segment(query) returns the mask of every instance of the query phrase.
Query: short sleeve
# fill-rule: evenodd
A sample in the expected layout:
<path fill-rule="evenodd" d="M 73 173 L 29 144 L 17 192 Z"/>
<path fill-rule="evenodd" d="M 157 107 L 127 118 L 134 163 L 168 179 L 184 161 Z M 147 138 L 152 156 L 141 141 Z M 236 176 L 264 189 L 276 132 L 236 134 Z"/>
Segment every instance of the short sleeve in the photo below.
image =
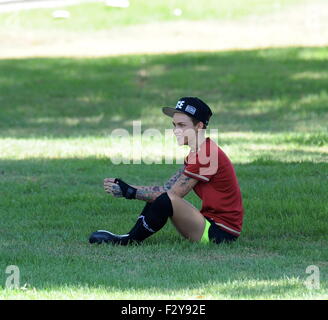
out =
<path fill-rule="evenodd" d="M 217 148 L 213 148 L 210 153 L 205 153 L 205 150 L 201 150 L 200 152 L 196 153 L 190 153 L 186 158 L 184 163 L 185 165 L 183 173 L 187 176 L 195 179 L 199 181 L 207 182 L 217 173 L 218 169 L 218 152 Z"/>

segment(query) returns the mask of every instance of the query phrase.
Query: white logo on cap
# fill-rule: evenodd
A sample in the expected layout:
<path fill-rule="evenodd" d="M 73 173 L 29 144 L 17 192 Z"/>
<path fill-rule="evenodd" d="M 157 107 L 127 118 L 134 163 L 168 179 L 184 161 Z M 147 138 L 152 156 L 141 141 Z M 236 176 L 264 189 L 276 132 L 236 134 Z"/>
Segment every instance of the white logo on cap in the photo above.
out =
<path fill-rule="evenodd" d="M 180 102 L 179 100 L 176 106 L 176 109 L 182 109 L 183 104 L 184 106 L 185 101 L 181 100 Z"/>
<path fill-rule="evenodd" d="M 195 114 L 196 110 L 196 108 L 190 105 L 187 105 L 186 109 L 185 107 L 185 111 L 193 115 Z"/>

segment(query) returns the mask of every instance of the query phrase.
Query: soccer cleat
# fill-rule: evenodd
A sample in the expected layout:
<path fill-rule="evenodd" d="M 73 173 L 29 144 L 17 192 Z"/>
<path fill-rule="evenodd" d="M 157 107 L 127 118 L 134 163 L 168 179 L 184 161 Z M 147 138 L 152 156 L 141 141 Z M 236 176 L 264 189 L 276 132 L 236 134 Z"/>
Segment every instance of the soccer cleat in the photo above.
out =
<path fill-rule="evenodd" d="M 90 237 L 89 236 L 89 241 L 91 244 L 95 243 L 100 244 L 104 242 L 107 243 L 115 244 L 120 245 L 125 245 L 129 244 L 130 240 L 128 234 L 124 235 L 117 235 L 105 230 L 99 230 L 93 233 L 92 233 Z"/>

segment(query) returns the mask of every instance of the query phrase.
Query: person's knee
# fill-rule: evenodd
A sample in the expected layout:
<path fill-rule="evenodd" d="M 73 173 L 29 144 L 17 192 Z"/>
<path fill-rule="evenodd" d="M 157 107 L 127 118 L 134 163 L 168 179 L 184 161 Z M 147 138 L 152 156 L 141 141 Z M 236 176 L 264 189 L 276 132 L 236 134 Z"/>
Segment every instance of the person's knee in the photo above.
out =
<path fill-rule="evenodd" d="M 167 196 L 170 198 L 171 202 L 176 201 L 178 197 L 177 198 L 177 194 L 176 196 L 173 192 L 170 191 L 167 191 Z"/>
<path fill-rule="evenodd" d="M 166 192 L 155 198 L 157 199 L 153 202 L 152 207 L 155 210 L 159 212 L 165 212 L 170 216 L 174 215 L 173 214 L 173 209 L 172 202 L 167 192 Z"/>

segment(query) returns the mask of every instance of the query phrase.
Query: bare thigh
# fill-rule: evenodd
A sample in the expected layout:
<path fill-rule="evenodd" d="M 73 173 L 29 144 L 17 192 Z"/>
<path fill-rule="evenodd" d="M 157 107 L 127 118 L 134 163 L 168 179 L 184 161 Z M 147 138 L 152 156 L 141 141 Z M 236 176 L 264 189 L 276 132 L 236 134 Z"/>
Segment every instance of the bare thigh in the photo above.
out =
<path fill-rule="evenodd" d="M 181 234 L 186 238 L 193 241 L 199 241 L 203 234 L 205 226 L 205 219 L 199 211 L 187 201 L 172 194 L 168 191 L 168 195 L 172 203 L 173 211 L 173 215 L 171 218 L 173 224 L 179 232 Z"/>

